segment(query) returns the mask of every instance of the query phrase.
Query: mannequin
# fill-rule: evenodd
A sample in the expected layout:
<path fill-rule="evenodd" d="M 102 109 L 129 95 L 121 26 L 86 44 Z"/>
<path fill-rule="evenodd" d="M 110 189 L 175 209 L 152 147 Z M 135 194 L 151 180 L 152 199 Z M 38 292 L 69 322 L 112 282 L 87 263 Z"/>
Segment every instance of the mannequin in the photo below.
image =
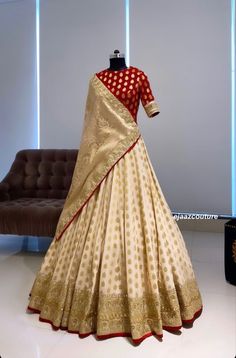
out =
<path fill-rule="evenodd" d="M 110 57 L 110 68 L 109 66 L 108 70 L 113 70 L 113 71 L 117 70 L 121 70 L 127 68 L 125 61 L 125 59 L 124 54 L 120 54 L 120 51 L 118 50 L 114 50 L 114 54 L 111 54 Z"/>
<path fill-rule="evenodd" d="M 125 61 L 125 57 L 123 53 L 122 55 L 118 49 L 116 49 L 113 54 L 110 55 L 110 67 L 106 70 L 117 71 L 122 70 L 128 68 Z M 153 117 L 160 113 L 158 110 L 156 112 L 152 113 L 151 117 Z"/>
<path fill-rule="evenodd" d="M 95 74 L 90 78 L 80 145 L 72 180 L 57 226 L 55 234 L 31 289 L 28 307 L 29 311 L 39 314 L 39 321 L 50 323 L 55 330 L 59 329 L 78 334 L 82 338 L 95 333 L 98 340 L 119 336 L 131 336 L 133 343 L 140 343 L 150 335 L 163 336 L 163 330 L 178 331 L 184 323 L 189 325 L 200 315 L 202 308 L 201 297 L 182 235 L 166 201 L 156 176 L 137 122 L 138 105 L 140 100 L 148 117 L 159 110 L 159 104 L 153 93 L 146 73 L 134 65 L 127 67 L 123 56 L 118 55 L 118 50 L 111 56 L 110 67 Z"/>

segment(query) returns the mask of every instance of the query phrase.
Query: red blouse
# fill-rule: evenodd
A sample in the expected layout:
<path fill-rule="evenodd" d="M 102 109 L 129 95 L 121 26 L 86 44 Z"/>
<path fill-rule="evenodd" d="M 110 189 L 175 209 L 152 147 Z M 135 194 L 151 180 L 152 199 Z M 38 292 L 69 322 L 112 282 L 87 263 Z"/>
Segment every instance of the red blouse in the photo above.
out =
<path fill-rule="evenodd" d="M 96 73 L 97 76 L 112 93 L 116 96 L 118 100 L 122 102 L 130 112 L 136 123 L 137 121 L 137 114 L 139 106 L 140 99 L 148 117 L 152 117 L 160 112 L 159 105 L 155 100 L 150 85 L 147 75 L 141 70 L 133 66 L 129 66 L 128 68 L 121 70 L 112 70 L 106 69 Z"/>

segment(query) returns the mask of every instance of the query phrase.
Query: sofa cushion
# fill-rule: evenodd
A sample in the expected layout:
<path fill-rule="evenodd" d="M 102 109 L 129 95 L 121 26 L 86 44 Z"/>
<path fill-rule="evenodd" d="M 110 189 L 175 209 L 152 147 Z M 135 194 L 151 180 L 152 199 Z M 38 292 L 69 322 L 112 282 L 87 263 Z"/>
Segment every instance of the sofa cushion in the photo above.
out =
<path fill-rule="evenodd" d="M 0 185 L 8 185 L 8 189 L 7 193 L 0 191 L 0 200 L 16 199 L 21 197 L 52 198 L 65 199 L 69 190 L 78 152 L 76 149 L 24 149 L 17 152 L 15 159 L 8 173 Z"/>
<path fill-rule="evenodd" d="M 13 232 L 17 235 L 48 236 L 53 237 L 55 232 L 57 223 L 64 204 L 65 199 L 45 198 L 21 198 L 0 202 L 0 230 L 1 234 L 10 234 Z"/>

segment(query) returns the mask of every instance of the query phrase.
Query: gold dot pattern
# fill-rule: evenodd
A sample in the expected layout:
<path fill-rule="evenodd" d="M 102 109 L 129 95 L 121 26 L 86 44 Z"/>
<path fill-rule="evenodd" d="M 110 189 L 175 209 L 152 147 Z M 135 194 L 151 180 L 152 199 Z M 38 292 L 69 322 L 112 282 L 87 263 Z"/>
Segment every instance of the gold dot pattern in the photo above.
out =
<path fill-rule="evenodd" d="M 98 295 L 127 296 L 131 299 L 138 299 L 150 293 L 159 296 L 159 288 L 164 286 L 164 296 L 155 308 L 158 318 L 167 310 L 173 297 L 180 300 L 179 311 L 191 301 L 191 292 L 186 295 L 181 292 L 181 287 L 190 281 L 195 282 L 194 272 L 182 235 L 166 201 L 154 171 L 144 142 L 141 136 L 134 147 L 121 158 L 108 174 L 83 208 L 64 233 L 59 241 L 53 240 L 46 254 L 34 283 L 36 288 L 40 276 L 50 277 L 47 291 L 49 296 L 56 283 L 62 285 L 65 298 L 61 306 L 54 306 L 54 311 L 63 310 L 76 312 L 78 308 L 73 301 L 73 292 L 84 290 L 89 290 L 89 300 L 96 302 Z M 47 315 L 47 307 L 44 307 L 44 314 Z M 67 293 L 67 286 L 72 293 Z M 113 307 L 107 307 L 108 312 Z M 35 299 L 32 295 L 31 302 Z"/>
<path fill-rule="evenodd" d="M 147 74 L 143 71 L 133 66 L 131 66 L 126 69 L 122 70 L 113 71 L 106 69 L 96 73 L 97 76 L 106 86 L 126 107 L 130 112 L 137 123 L 137 116 L 140 100 L 143 106 L 147 105 L 150 102 L 155 100 L 151 88 L 149 80 Z"/>

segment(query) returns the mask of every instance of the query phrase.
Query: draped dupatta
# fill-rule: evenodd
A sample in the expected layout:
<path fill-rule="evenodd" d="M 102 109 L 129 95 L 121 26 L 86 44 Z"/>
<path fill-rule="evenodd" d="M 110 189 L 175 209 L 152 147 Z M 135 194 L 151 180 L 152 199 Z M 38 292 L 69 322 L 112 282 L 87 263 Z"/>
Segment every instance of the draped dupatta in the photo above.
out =
<path fill-rule="evenodd" d="M 95 191 L 95 190 L 119 159 L 134 146 L 141 135 L 137 124 L 129 111 L 113 94 L 103 83 L 95 73 L 89 81 L 88 93 L 86 103 L 83 127 L 80 145 L 70 188 L 63 207 L 57 226 L 55 234 L 56 240 L 60 239 L 63 233 L 71 223 Z"/>

